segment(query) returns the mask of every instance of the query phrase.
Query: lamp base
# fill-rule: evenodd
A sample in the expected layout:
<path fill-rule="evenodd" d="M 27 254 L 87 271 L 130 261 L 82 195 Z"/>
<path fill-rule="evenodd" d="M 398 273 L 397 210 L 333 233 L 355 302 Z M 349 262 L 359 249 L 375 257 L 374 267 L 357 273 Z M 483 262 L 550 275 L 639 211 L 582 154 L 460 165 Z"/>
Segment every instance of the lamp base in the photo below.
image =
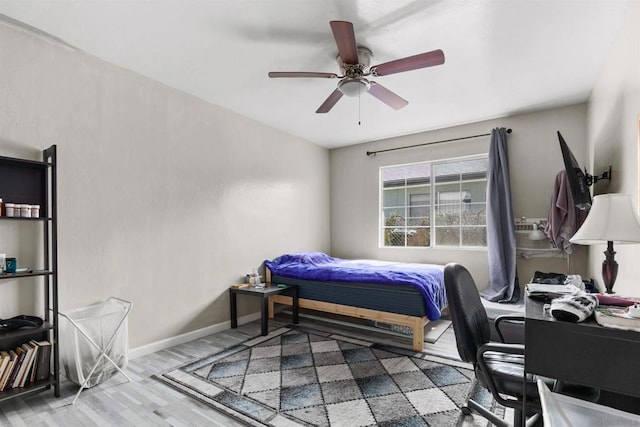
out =
<path fill-rule="evenodd" d="M 602 264 L 602 276 L 604 284 L 606 289 L 606 293 L 610 294 L 614 293 L 612 289 L 614 285 L 615 281 L 617 277 L 618 268 L 618 264 L 614 258 L 616 253 L 613 249 L 613 241 L 607 241 L 607 249 L 604 253 L 605 255 L 605 259 Z"/>

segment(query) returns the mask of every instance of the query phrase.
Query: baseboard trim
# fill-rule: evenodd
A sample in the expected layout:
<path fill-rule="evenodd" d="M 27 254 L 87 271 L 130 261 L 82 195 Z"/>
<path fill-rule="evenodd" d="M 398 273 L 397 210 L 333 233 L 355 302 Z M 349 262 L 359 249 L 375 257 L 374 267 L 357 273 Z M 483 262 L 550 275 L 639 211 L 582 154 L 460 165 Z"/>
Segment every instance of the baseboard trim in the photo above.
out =
<path fill-rule="evenodd" d="M 129 359 L 134 359 L 178 345 L 204 337 L 230 328 L 230 320 L 212 325 L 196 330 L 137 347 L 129 350 L 128 355 Z M 238 318 L 238 325 L 244 324 L 261 318 L 260 311 Z"/>

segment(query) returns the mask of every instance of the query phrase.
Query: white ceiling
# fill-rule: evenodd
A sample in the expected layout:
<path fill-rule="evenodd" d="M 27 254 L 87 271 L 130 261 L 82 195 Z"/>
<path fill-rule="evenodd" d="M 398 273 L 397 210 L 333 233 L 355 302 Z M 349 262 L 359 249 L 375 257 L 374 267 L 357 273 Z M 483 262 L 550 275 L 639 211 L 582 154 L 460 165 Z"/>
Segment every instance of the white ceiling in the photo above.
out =
<path fill-rule="evenodd" d="M 0 0 L 0 13 L 51 34 L 84 51 L 251 118 L 329 148 L 336 147 L 494 118 L 516 113 L 586 101 L 625 12 L 626 0 L 179 0 Z M 357 43 L 373 50 L 373 65 L 439 48 L 445 52 L 445 65 L 376 78 L 376 81 L 409 101 L 408 107 L 395 111 L 367 93 L 360 99 L 343 97 L 327 115 L 314 112 L 336 87 L 336 79 L 268 79 L 268 71 L 313 71 L 341 73 L 335 61 L 337 50 L 329 24 L 330 20 L 353 21 Z"/>

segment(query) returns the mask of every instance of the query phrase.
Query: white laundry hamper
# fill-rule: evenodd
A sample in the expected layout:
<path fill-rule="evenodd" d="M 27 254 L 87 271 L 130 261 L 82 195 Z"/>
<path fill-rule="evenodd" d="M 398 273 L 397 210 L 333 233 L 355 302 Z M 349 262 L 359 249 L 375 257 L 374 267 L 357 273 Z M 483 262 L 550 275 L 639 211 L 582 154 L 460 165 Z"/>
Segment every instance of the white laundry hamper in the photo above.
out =
<path fill-rule="evenodd" d="M 81 386 L 78 395 L 82 389 L 92 387 L 110 378 L 118 372 L 122 373 L 128 362 L 128 314 L 131 309 L 131 302 L 112 297 L 103 302 L 59 313 L 60 317 L 59 346 L 61 364 L 65 375 L 70 381 Z"/>

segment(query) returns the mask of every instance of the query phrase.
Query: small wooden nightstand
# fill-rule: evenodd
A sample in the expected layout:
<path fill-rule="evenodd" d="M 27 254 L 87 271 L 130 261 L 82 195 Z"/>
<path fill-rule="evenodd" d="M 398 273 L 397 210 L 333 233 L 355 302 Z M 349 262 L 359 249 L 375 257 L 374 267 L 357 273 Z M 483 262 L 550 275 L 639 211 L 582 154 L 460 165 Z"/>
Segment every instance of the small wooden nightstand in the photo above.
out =
<path fill-rule="evenodd" d="M 231 328 L 237 328 L 237 304 L 236 300 L 238 294 L 248 295 L 262 298 L 261 305 L 261 335 L 268 335 L 268 300 L 270 296 L 282 294 L 287 294 L 293 297 L 292 314 L 294 324 L 298 324 L 298 287 L 294 285 L 275 285 L 269 284 L 263 288 L 257 288 L 246 285 L 235 285 L 229 288 L 230 300 L 230 306 Z"/>

